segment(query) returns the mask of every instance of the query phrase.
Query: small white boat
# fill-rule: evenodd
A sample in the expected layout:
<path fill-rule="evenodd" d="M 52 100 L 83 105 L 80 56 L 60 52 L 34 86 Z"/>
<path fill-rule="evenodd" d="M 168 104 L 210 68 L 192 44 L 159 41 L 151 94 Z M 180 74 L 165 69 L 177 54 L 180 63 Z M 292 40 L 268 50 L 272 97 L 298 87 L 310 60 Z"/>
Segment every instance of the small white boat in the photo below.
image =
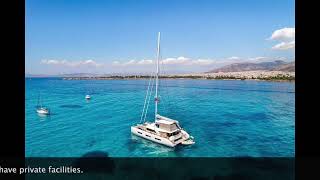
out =
<path fill-rule="evenodd" d="M 158 35 L 158 43 L 157 60 L 156 64 L 155 89 L 155 118 L 154 122 L 147 122 L 145 121 L 150 99 L 151 97 L 153 86 L 153 82 L 149 93 L 150 84 L 152 77 L 150 78 L 146 97 L 140 121 L 140 123 L 133 126 L 131 126 L 131 133 L 138 136 L 160 144 L 162 144 L 170 147 L 174 147 L 179 144 L 187 145 L 191 145 L 195 143 L 192 136 L 189 135 L 185 130 L 181 128 L 178 121 L 162 116 L 158 114 L 158 104 L 160 100 L 158 93 L 158 89 L 159 81 L 158 79 L 159 75 L 160 41 L 160 32 Z"/>
<path fill-rule="evenodd" d="M 37 107 L 36 111 L 38 114 L 45 115 L 49 115 L 50 113 L 50 109 L 46 107 L 43 106 L 40 98 L 40 94 L 39 94 Z"/>
<path fill-rule="evenodd" d="M 85 98 L 86 99 L 91 99 L 90 95 L 86 95 Z"/>
<path fill-rule="evenodd" d="M 37 113 L 46 115 L 50 114 L 50 110 L 47 108 L 41 107 L 36 110 L 37 112 Z"/>

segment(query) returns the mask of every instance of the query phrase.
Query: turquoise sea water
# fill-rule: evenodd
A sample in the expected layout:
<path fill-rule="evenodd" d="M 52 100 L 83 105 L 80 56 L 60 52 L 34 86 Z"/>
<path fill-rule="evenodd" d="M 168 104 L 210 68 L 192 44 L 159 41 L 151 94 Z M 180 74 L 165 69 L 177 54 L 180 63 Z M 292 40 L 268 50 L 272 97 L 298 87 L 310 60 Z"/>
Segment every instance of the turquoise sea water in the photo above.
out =
<path fill-rule="evenodd" d="M 159 108 L 160 114 L 178 120 L 183 128 L 187 130 L 195 138 L 196 144 L 191 146 L 179 146 L 175 148 L 170 148 L 150 142 L 130 134 L 130 126 L 139 122 L 146 92 L 148 80 L 74 80 L 70 81 L 57 78 L 26 78 L 26 99 L 25 112 L 26 134 L 25 138 L 26 146 L 25 153 L 27 157 L 79 157 L 89 152 L 96 151 L 103 151 L 114 157 L 221 157 L 252 156 L 256 157 L 265 156 L 295 156 L 295 84 L 290 82 L 280 82 L 221 80 L 162 80 L 160 91 L 161 98 Z M 39 91 L 44 104 L 50 107 L 53 115 L 42 117 L 35 112 L 37 103 Z M 152 101 L 149 107 L 148 119 L 153 120 L 154 116 L 154 107 Z M 93 98 L 89 101 L 85 100 L 85 94 L 90 94 Z"/>

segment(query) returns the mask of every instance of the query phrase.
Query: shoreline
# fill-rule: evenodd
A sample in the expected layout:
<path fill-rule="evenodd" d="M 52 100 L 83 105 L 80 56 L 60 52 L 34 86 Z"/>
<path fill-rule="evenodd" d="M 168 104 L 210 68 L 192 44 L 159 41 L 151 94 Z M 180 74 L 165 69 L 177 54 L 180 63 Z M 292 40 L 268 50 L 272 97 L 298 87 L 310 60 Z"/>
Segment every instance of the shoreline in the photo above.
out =
<path fill-rule="evenodd" d="M 246 80 L 255 81 L 263 81 L 282 82 L 295 82 L 295 78 L 290 77 L 288 78 L 277 77 L 263 78 L 231 78 L 233 77 L 215 78 L 197 77 L 161 77 L 158 79 L 183 79 L 202 80 L 238 80 L 242 81 Z M 110 76 L 112 77 L 62 77 L 62 80 L 145 80 L 151 78 L 149 77 L 114 77 Z"/>
<path fill-rule="evenodd" d="M 160 75 L 159 78 L 162 79 L 183 79 L 206 80 L 247 80 L 264 81 L 287 82 L 295 82 L 295 72 L 271 71 L 243 71 L 241 72 L 229 72 L 207 73 L 200 73 L 180 74 L 176 74 Z M 88 75 L 82 76 L 76 76 L 78 75 L 70 76 L 67 75 L 63 76 L 57 76 L 53 78 L 60 78 L 63 80 L 117 80 L 148 79 L 152 76 L 148 75 L 102 75 L 92 76 Z M 43 79 L 47 77 L 42 77 Z M 38 77 L 36 78 L 42 78 Z"/>
<path fill-rule="evenodd" d="M 251 71 L 233 72 L 229 72 L 207 73 L 198 73 L 182 74 L 160 75 L 159 78 L 162 79 L 194 79 L 215 80 L 254 80 L 273 81 L 277 81 L 284 82 L 282 81 L 290 82 L 295 81 L 295 72 L 272 71 L 263 71 L 259 70 L 261 71 Z M 104 75 L 106 76 L 78 77 L 65 77 L 62 79 L 67 80 L 99 80 L 122 79 L 149 79 L 151 75 Z"/>

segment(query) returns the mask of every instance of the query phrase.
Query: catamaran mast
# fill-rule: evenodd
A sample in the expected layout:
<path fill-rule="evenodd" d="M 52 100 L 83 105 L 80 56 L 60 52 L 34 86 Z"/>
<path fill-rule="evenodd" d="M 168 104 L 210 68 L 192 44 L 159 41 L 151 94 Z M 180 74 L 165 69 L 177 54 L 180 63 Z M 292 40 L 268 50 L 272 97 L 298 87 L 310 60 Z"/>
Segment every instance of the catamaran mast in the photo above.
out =
<path fill-rule="evenodd" d="M 38 101 L 37 106 L 41 108 L 42 108 L 42 105 L 40 93 L 39 93 L 38 97 Z"/>
<path fill-rule="evenodd" d="M 160 50 L 160 32 L 158 32 L 158 39 L 157 54 L 156 70 L 156 83 L 155 98 L 155 118 L 156 120 L 156 116 L 158 113 L 158 104 L 159 100 L 158 93 L 158 87 L 159 81 L 158 83 L 159 79 L 158 81 L 159 71 L 159 66 Z"/>

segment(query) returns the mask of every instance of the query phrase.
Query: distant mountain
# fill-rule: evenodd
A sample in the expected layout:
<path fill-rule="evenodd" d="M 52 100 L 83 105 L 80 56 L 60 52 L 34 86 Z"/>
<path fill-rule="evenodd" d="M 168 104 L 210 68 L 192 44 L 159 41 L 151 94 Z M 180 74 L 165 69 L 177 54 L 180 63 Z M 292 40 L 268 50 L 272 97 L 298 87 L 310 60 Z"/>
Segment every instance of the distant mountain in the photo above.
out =
<path fill-rule="evenodd" d="M 25 74 L 25 77 L 32 77 L 30 78 L 35 77 L 93 77 L 100 76 L 99 74 L 85 73 L 71 73 L 69 74 L 59 74 L 55 75 L 39 74 Z"/>
<path fill-rule="evenodd" d="M 291 72 L 295 72 L 295 62 L 290 62 L 292 63 L 289 63 L 282 65 L 279 66 L 272 70 L 278 71 Z"/>
<path fill-rule="evenodd" d="M 269 62 L 251 63 L 235 63 L 218 68 L 207 72 L 208 73 L 227 72 L 235 72 L 252 71 L 263 70 L 268 71 L 277 70 L 282 71 L 289 70 L 293 70 L 294 72 L 294 61 L 293 64 L 293 69 L 291 63 L 287 63 L 281 60 L 277 60 L 275 61 Z"/>
<path fill-rule="evenodd" d="M 38 74 L 25 74 L 25 77 L 28 78 L 33 78 L 40 77 L 38 78 L 43 77 L 58 77 L 56 75 L 52 75 Z"/>
<path fill-rule="evenodd" d="M 100 74 L 86 73 L 73 73 L 69 74 L 62 74 L 57 76 L 64 77 L 93 77 L 100 76 Z"/>

